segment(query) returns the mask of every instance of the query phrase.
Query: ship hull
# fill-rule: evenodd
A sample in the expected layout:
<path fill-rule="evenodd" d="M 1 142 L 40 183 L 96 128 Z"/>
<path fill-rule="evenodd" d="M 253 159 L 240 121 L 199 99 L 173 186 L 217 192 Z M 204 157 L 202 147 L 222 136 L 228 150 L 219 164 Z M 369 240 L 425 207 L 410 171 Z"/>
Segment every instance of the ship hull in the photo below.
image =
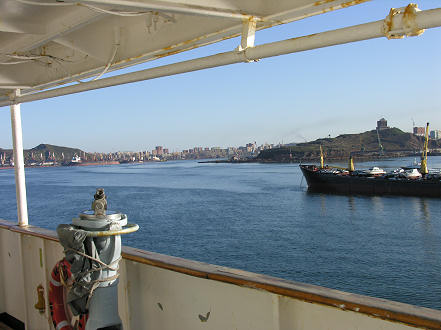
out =
<path fill-rule="evenodd" d="M 339 175 L 332 173 L 325 173 L 317 170 L 317 167 L 309 165 L 299 165 L 308 185 L 308 191 L 315 192 L 322 192 L 342 194 L 384 195 L 422 196 L 427 197 L 432 197 L 441 198 L 441 180 L 432 180 L 420 179 L 416 180 L 396 178 L 376 177 L 367 177 L 347 175 Z"/>

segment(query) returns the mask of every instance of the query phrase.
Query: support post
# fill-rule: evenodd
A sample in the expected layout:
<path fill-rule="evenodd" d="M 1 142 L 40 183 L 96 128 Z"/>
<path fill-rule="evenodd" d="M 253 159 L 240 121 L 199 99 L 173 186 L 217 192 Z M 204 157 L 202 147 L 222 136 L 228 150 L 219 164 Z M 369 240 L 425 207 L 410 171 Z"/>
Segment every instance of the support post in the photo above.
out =
<path fill-rule="evenodd" d="M 254 47 L 255 36 L 256 28 L 256 19 L 252 18 L 249 19 L 244 21 L 243 22 L 242 29 L 242 33 L 240 49 L 241 50 L 245 49 L 249 47 Z"/>
<path fill-rule="evenodd" d="M 11 114 L 11 123 L 13 143 L 13 150 L 14 162 L 15 176 L 16 194 L 17 206 L 18 222 L 19 226 L 28 226 L 28 216 L 25 181 L 24 164 L 23 147 L 22 128 L 21 121 L 20 104 L 11 104 L 10 110 Z M 12 100 L 20 96 L 20 90 L 17 88 L 11 96 Z"/>

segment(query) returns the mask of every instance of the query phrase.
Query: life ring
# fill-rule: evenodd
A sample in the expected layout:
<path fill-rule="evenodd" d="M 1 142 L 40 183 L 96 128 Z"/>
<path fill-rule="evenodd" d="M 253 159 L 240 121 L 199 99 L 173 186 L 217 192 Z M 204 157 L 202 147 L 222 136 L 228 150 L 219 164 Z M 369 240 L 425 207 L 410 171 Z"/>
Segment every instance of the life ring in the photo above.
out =
<path fill-rule="evenodd" d="M 64 301 L 65 293 L 65 286 L 70 277 L 71 277 L 70 264 L 64 257 L 54 267 L 52 271 L 49 286 L 49 303 L 51 316 L 55 330 L 73 330 L 67 311 L 68 306 L 66 306 Z M 77 329 L 81 330 L 85 328 L 88 316 L 88 314 L 82 314 L 79 320 Z"/>

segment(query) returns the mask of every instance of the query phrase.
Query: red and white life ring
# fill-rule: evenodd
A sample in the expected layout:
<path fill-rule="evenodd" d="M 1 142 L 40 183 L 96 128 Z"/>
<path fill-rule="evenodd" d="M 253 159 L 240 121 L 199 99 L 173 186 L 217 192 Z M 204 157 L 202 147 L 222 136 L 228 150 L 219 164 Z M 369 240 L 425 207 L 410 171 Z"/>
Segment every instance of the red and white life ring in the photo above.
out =
<path fill-rule="evenodd" d="M 64 257 L 54 267 L 51 273 L 49 292 L 49 303 L 52 321 L 55 329 L 58 330 L 73 330 L 70 320 L 70 316 L 67 310 L 68 307 L 65 303 L 65 284 L 71 276 L 70 265 Z M 85 329 L 88 316 L 88 314 L 84 314 L 80 317 L 77 329 Z"/>

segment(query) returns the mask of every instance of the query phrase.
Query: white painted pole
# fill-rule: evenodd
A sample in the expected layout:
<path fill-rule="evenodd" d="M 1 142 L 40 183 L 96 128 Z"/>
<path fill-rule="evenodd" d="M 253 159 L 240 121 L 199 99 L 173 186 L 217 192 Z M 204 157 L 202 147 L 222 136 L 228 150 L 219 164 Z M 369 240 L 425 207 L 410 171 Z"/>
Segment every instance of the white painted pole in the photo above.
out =
<path fill-rule="evenodd" d="M 14 165 L 15 171 L 16 197 L 17 202 L 18 222 L 19 226 L 28 226 L 28 217 L 26 193 L 25 178 L 24 167 L 23 144 L 21 120 L 20 104 L 12 104 L 10 108 L 11 114 L 11 122 L 13 142 Z M 14 93 L 14 98 L 20 96 L 20 90 L 16 89 Z"/>
<path fill-rule="evenodd" d="M 21 96 L 9 101 L 0 101 L 0 107 L 14 103 L 21 103 L 61 96 L 91 90 L 162 77 L 243 62 L 247 62 L 275 56 L 354 42 L 387 36 L 384 30 L 386 19 L 373 22 L 349 27 L 275 42 L 247 48 L 240 51 L 232 51 L 148 69 L 97 80 Z M 414 31 L 441 26 L 441 8 L 418 12 L 406 20 L 402 19 L 403 14 L 395 15 L 393 19 L 392 31 L 410 30 Z M 410 27 L 409 22 L 413 23 Z"/>

